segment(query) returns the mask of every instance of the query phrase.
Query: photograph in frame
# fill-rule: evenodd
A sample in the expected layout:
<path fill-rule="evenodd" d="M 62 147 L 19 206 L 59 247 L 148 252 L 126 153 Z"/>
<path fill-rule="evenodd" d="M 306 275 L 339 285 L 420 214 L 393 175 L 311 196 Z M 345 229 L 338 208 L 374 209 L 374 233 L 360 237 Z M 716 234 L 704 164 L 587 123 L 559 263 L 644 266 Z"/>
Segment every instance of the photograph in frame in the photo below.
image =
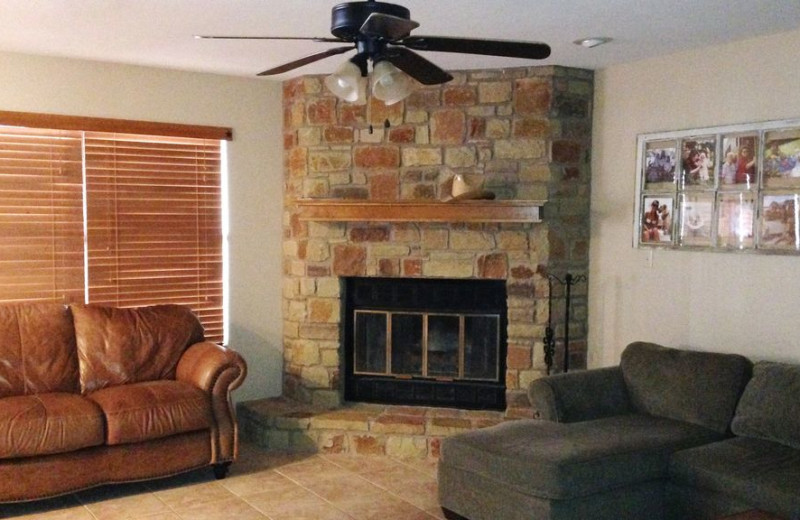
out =
<path fill-rule="evenodd" d="M 740 192 L 736 193 L 718 193 L 718 204 L 717 245 L 724 248 L 747 249 L 754 247 L 755 197 L 752 192 Z"/>
<path fill-rule="evenodd" d="M 766 249 L 800 250 L 800 231 L 798 227 L 798 210 L 800 210 L 800 193 L 789 193 L 785 194 L 772 194 L 763 196 L 760 227 L 759 247 Z"/>
<path fill-rule="evenodd" d="M 714 204 L 715 198 L 713 193 L 683 193 L 680 199 L 680 230 L 679 241 L 681 245 L 692 246 L 712 246 L 712 228 L 714 217 Z"/>
<path fill-rule="evenodd" d="M 782 130 L 766 132 L 764 138 L 763 164 L 764 186 L 768 188 L 789 188 L 800 187 L 800 128 Z"/>
<path fill-rule="evenodd" d="M 651 191 L 656 190 L 661 190 L 661 191 L 674 189 L 674 185 L 676 178 L 677 164 L 676 166 L 677 152 L 676 141 L 672 140 L 663 140 L 646 142 L 644 146 L 643 183 L 645 190 Z"/>
<path fill-rule="evenodd" d="M 641 212 L 641 234 L 640 243 L 650 245 L 671 245 L 672 239 L 674 198 L 667 196 L 645 196 L 642 201 Z"/>
<path fill-rule="evenodd" d="M 720 189 L 733 189 L 737 190 L 757 188 L 757 169 L 758 159 L 757 154 L 759 138 L 757 133 L 745 133 L 739 134 L 723 135 L 720 154 L 719 183 Z"/>
<path fill-rule="evenodd" d="M 681 144 L 681 185 L 684 189 L 697 188 L 713 188 L 715 181 L 716 151 L 716 135 L 682 139 Z"/>

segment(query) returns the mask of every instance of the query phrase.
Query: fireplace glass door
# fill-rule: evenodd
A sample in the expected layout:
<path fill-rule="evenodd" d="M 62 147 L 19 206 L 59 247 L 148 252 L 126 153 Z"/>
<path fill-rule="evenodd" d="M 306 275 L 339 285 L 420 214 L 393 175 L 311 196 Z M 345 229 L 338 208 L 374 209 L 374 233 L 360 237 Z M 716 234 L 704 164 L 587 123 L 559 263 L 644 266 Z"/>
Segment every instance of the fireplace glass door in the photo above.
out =
<path fill-rule="evenodd" d="M 393 312 L 360 310 L 355 312 L 355 338 L 354 373 L 361 375 L 382 375 L 403 378 L 411 377 L 430 378 L 441 380 L 483 380 L 496 381 L 499 376 L 500 315 L 477 315 Z"/>
<path fill-rule="evenodd" d="M 419 404 L 474 408 L 504 409 L 505 404 L 506 306 L 505 286 L 502 281 L 350 278 L 346 289 L 345 353 L 343 371 L 345 375 L 345 398 L 349 400 L 401 404 Z"/>

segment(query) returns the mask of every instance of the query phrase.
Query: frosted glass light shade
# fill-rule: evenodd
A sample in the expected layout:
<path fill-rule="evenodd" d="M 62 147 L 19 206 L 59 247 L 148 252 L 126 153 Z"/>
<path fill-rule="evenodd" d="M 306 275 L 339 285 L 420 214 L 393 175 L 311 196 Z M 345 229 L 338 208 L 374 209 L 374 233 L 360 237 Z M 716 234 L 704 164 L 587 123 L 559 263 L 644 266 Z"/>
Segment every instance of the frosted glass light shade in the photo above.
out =
<path fill-rule="evenodd" d="M 366 104 L 366 93 L 367 79 L 361 75 L 361 71 L 359 67 L 351 61 L 348 60 L 341 64 L 334 73 L 326 77 L 324 82 L 329 91 L 339 98 L 347 102 L 358 104 Z"/>
<path fill-rule="evenodd" d="M 373 95 L 388 105 L 396 103 L 410 95 L 416 89 L 416 82 L 409 76 L 387 61 L 378 61 L 373 67 L 371 83 Z"/>

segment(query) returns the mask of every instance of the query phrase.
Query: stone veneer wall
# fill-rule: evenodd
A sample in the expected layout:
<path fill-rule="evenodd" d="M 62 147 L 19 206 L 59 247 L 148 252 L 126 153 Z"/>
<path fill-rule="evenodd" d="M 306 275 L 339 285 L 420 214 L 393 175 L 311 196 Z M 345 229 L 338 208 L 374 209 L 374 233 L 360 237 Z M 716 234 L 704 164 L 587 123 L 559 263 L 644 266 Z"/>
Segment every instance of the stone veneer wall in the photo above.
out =
<path fill-rule="evenodd" d="M 545 373 L 542 339 L 548 316 L 548 274 L 587 274 L 589 238 L 591 102 L 593 91 L 593 72 L 559 66 L 458 72 L 449 84 L 423 88 L 391 107 L 371 98 L 365 107 L 340 102 L 324 88 L 321 76 L 307 76 L 284 83 L 285 194 L 284 241 L 284 397 L 329 408 L 341 404 L 340 371 L 340 280 L 342 276 L 484 278 L 507 279 L 509 312 L 507 372 L 507 417 L 528 416 L 527 384 Z M 325 223 L 300 221 L 294 201 L 299 198 L 340 198 L 378 200 L 435 199 L 441 197 L 441 185 L 456 172 L 482 178 L 499 199 L 547 199 L 541 224 L 385 223 Z M 571 339 L 571 367 L 586 367 L 586 284 L 573 287 Z M 562 320 L 563 302 L 553 308 L 554 322 Z"/>

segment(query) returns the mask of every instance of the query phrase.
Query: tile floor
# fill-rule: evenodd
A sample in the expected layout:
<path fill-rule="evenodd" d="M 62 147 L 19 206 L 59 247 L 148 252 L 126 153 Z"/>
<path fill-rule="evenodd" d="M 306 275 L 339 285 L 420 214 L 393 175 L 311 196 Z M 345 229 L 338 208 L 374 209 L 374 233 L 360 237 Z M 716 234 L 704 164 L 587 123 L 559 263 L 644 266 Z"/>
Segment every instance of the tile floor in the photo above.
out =
<path fill-rule="evenodd" d="M 429 460 L 398 460 L 383 456 L 370 457 L 347 455 L 291 455 L 265 451 L 251 445 L 242 444 L 239 459 L 231 468 L 229 476 L 223 480 L 215 481 L 210 468 L 163 480 L 98 488 L 51 500 L 20 504 L 0 504 L 0 518 L 48 520 L 263 520 L 432 520 L 445 518 L 437 503 L 436 462 Z"/>

